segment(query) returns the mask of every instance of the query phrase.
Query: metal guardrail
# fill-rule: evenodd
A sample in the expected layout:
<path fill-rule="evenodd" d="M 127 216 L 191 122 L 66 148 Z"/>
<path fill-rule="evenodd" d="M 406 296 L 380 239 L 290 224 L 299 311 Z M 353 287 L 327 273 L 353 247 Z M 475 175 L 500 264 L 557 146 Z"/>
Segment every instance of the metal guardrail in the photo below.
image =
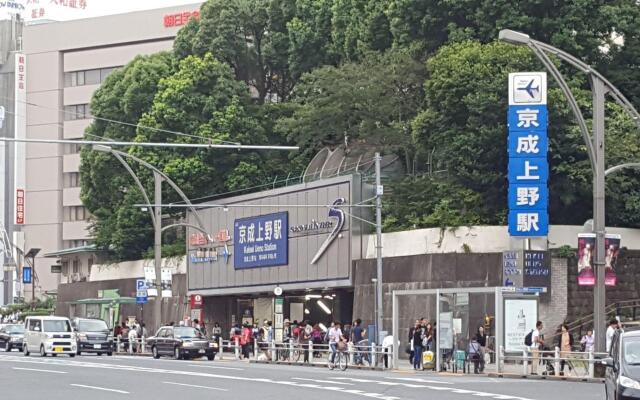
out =
<path fill-rule="evenodd" d="M 251 344 L 250 358 L 260 361 L 272 361 L 293 364 L 326 364 L 332 352 L 329 344 L 315 344 L 311 341 L 304 343 L 295 341 L 287 342 L 269 342 L 253 340 Z M 343 353 L 347 355 L 348 366 L 361 365 L 373 367 L 391 368 L 392 356 L 391 348 L 377 346 L 374 342 L 370 345 L 365 341 L 355 344 L 349 342 Z M 138 338 L 132 342 L 126 339 L 118 337 L 114 343 L 116 354 L 142 355 L 151 356 L 151 350 L 145 338 Z M 239 339 L 227 340 L 220 338 L 219 341 L 217 357 L 221 360 L 228 356 L 239 361 L 242 357 L 242 346 Z"/>
<path fill-rule="evenodd" d="M 594 378 L 595 365 L 603 358 L 607 356 L 607 353 L 589 352 L 562 352 L 558 346 L 553 350 L 536 351 L 524 350 L 519 355 L 511 354 L 506 354 L 504 348 L 500 346 L 498 361 L 498 372 L 501 373 L 505 372 L 505 363 L 510 361 L 517 365 L 521 363 L 521 376 L 527 376 L 532 375 L 532 369 L 536 369 L 538 375 L 556 376 L 563 376 L 579 378 Z M 561 364 L 564 362 L 569 368 L 570 372 L 561 375 Z M 534 368 L 535 363 L 539 363 Z"/>

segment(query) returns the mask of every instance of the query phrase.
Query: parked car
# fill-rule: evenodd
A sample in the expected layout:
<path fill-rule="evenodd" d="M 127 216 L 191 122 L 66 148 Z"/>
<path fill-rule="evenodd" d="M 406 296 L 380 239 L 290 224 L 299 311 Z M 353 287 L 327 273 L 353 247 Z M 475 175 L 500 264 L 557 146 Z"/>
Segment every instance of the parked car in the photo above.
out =
<path fill-rule="evenodd" d="M 32 316 L 26 318 L 25 325 L 25 330 L 23 346 L 23 354 L 28 357 L 31 352 L 37 352 L 43 357 L 49 355 L 67 354 L 71 357 L 75 357 L 77 349 L 77 343 L 71 325 L 70 319 L 65 317 L 45 316 Z"/>
<path fill-rule="evenodd" d="M 75 318 L 71 323 L 76 333 L 77 343 L 77 353 L 79 356 L 82 352 L 91 353 L 95 353 L 98 355 L 106 354 L 110 357 L 113 353 L 114 345 L 114 339 L 105 321 L 98 319 Z"/>
<path fill-rule="evenodd" d="M 605 379 L 605 392 L 607 400 L 617 400 L 640 399 L 640 331 L 633 331 L 629 332 L 619 331 L 613 337 L 609 356 L 601 361 L 606 366 Z"/>
<path fill-rule="evenodd" d="M 5 352 L 9 352 L 14 348 L 22 351 L 25 330 L 24 325 L 20 324 L 5 324 L 0 330 L 0 348 L 4 348 Z"/>
<path fill-rule="evenodd" d="M 150 346 L 154 358 L 159 358 L 163 355 L 169 355 L 176 359 L 201 357 L 206 356 L 209 360 L 213 360 L 217 351 L 213 343 L 206 339 L 199 330 L 189 327 L 179 327 L 166 326 L 161 328 L 157 331 L 156 335 L 148 339 L 147 346 Z"/>

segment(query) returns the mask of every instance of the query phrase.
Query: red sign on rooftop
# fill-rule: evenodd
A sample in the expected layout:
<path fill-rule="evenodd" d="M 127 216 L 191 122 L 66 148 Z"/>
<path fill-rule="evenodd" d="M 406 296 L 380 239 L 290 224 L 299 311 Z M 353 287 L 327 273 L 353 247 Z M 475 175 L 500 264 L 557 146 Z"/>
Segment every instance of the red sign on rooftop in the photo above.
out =
<path fill-rule="evenodd" d="M 200 19 L 200 12 L 196 10 L 197 11 L 189 11 L 170 14 L 166 14 L 164 17 L 164 25 L 166 28 L 186 25 L 190 19 Z"/>

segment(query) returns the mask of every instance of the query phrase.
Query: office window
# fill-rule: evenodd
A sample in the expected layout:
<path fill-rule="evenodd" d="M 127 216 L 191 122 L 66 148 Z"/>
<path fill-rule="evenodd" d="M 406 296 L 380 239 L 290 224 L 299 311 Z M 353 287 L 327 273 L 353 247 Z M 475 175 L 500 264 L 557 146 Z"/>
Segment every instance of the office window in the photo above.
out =
<path fill-rule="evenodd" d="M 87 85 L 93 85 L 102 83 L 117 67 L 109 67 L 105 68 L 77 71 L 65 72 L 64 77 L 64 83 L 65 87 L 71 87 Z"/>
<path fill-rule="evenodd" d="M 64 208 L 63 212 L 64 216 L 64 221 L 67 222 L 84 221 L 89 215 L 89 214 L 85 207 L 81 206 L 69 206 Z"/>
<path fill-rule="evenodd" d="M 67 121 L 87 119 L 91 118 L 90 105 L 88 104 L 78 104 L 76 105 L 69 105 L 64 107 L 64 119 Z"/>
<path fill-rule="evenodd" d="M 68 173 L 64 173 L 63 178 L 64 189 L 65 188 L 72 188 L 79 187 L 80 185 L 80 173 L 78 172 L 72 172 Z"/>
<path fill-rule="evenodd" d="M 71 143 L 65 143 L 64 146 L 64 154 L 75 154 L 79 153 L 81 148 L 81 144 Z"/>

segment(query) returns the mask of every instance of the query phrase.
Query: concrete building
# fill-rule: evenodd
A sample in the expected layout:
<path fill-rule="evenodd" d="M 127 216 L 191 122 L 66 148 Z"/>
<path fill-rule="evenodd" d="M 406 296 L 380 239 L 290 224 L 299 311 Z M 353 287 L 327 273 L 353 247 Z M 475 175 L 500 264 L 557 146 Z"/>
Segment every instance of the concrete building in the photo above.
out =
<path fill-rule="evenodd" d="M 26 137 L 32 139 L 82 139 L 85 128 L 91 123 L 90 101 L 94 92 L 113 70 L 126 64 L 138 55 L 150 54 L 170 49 L 177 32 L 190 18 L 199 16 L 200 1 L 190 5 L 64 22 L 46 23 L 27 26 L 24 31 L 24 51 L 27 63 L 27 107 Z M 26 145 L 26 186 L 24 235 L 26 248 L 41 248 L 35 260 L 35 295 L 39 296 L 55 290 L 60 281 L 81 281 L 88 277 L 95 259 L 92 250 L 90 234 L 87 229 L 89 214 L 80 201 L 79 155 L 80 145 L 31 144 Z M 57 263 L 55 257 L 60 257 L 63 274 L 52 274 L 50 266 Z"/>

